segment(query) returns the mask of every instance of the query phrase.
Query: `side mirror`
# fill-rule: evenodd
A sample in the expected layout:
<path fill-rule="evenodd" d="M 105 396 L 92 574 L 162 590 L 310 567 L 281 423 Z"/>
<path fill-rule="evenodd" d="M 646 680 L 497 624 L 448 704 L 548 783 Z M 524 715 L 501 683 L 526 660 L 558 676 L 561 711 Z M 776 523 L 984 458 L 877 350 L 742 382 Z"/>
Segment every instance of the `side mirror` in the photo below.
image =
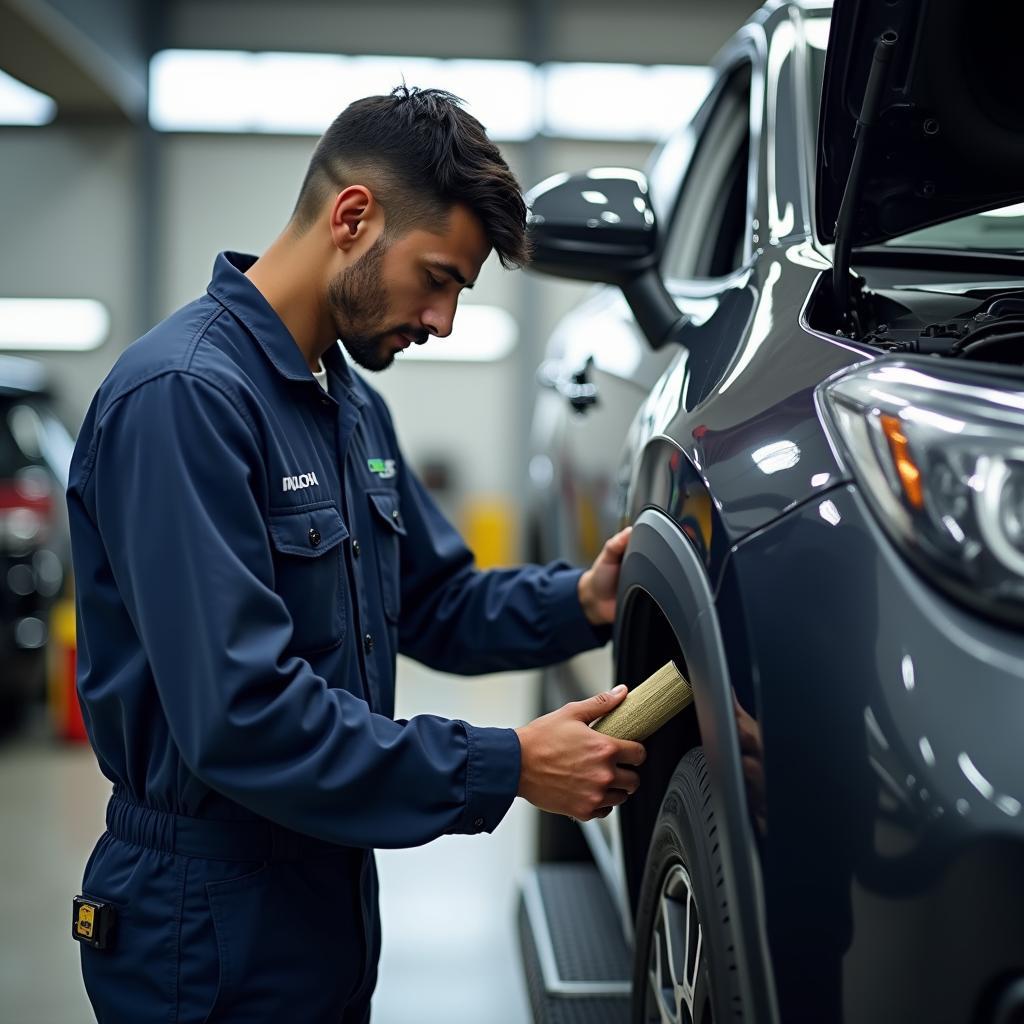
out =
<path fill-rule="evenodd" d="M 666 343 L 682 316 L 665 288 L 657 268 L 659 247 L 656 217 L 649 202 L 647 177 L 641 172 L 623 168 L 597 168 L 582 173 L 553 175 L 533 188 L 525 197 L 529 212 L 527 224 L 533 252 L 530 268 L 555 276 L 619 285 L 649 343 L 656 349 Z"/>

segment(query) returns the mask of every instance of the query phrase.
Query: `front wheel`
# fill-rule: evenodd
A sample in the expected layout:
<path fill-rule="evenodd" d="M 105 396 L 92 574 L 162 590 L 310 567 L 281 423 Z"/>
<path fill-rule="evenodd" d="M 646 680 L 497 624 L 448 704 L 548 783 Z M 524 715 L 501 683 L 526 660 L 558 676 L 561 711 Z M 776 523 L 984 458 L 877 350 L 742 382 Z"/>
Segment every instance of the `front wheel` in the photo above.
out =
<path fill-rule="evenodd" d="M 708 769 L 702 747 L 689 751 L 679 763 L 669 783 L 652 836 L 638 905 L 633 992 L 633 1024 L 736 1024 L 744 1019 L 737 975 L 735 945 L 724 883 L 718 828 L 712 803 Z"/>

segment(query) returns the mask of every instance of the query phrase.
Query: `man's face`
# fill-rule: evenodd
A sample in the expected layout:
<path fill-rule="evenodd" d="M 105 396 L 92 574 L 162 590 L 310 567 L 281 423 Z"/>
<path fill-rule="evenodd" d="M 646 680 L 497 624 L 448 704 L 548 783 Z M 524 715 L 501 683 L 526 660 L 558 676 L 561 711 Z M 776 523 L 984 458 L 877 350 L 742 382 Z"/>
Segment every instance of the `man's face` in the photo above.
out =
<path fill-rule="evenodd" d="M 446 224 L 436 229 L 414 229 L 388 244 L 383 233 L 354 264 L 339 273 L 328 285 L 328 300 L 338 335 L 353 360 L 366 370 L 379 371 L 389 367 L 397 354 L 414 342 L 422 345 L 432 335 L 446 337 L 450 334 L 461 288 L 472 286 L 491 248 L 479 220 L 466 207 L 457 204 L 451 208 Z"/>

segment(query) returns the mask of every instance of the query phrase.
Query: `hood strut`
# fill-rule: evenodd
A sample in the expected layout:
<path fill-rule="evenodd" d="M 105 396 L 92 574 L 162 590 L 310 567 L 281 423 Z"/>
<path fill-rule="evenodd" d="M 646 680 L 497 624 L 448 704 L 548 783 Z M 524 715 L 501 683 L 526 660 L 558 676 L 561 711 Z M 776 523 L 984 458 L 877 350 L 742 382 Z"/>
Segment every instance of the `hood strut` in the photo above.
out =
<path fill-rule="evenodd" d="M 859 333 L 856 311 L 851 307 L 850 296 L 849 266 L 852 244 L 850 233 L 859 195 L 868 130 L 874 124 L 880 104 L 886 71 L 899 35 L 892 29 L 883 31 L 876 44 L 855 131 L 855 146 L 836 223 L 833 269 L 833 289 L 839 313 L 855 333 Z"/>

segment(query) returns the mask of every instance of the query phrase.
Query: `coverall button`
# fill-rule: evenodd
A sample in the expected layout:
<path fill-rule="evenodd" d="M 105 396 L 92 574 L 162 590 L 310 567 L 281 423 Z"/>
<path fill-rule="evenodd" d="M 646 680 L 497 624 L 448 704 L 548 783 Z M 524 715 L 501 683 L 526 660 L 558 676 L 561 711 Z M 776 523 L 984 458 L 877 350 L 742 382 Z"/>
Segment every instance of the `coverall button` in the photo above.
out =
<path fill-rule="evenodd" d="M 308 536 L 311 546 L 316 547 L 321 543 L 321 536 L 319 532 L 316 528 L 310 528 Z"/>
<path fill-rule="evenodd" d="M 399 514 L 398 510 L 392 510 L 392 514 L 391 512 L 392 518 L 396 521 L 400 520 L 399 519 Z"/>
<path fill-rule="evenodd" d="M 364 638 L 364 649 L 367 654 L 371 653 L 374 647 L 375 643 L 373 636 L 369 633 L 367 633 Z"/>
<path fill-rule="evenodd" d="M 352 544 L 352 550 L 354 557 L 358 558 L 361 552 L 360 545 L 357 539 L 353 539 Z"/>
<path fill-rule="evenodd" d="M 475 828 L 479 830 L 483 829 L 485 822 L 483 817 L 478 817 L 473 823 Z"/>

